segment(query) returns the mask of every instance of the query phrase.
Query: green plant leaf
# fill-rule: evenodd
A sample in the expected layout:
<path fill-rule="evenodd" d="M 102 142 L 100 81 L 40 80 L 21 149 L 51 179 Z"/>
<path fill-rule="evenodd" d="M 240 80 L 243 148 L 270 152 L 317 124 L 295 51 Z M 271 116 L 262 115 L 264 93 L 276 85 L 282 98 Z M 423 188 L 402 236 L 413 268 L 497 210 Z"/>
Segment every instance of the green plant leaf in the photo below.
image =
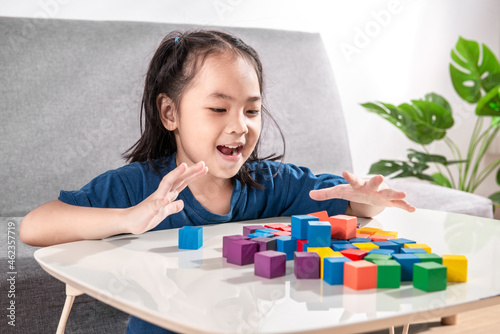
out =
<path fill-rule="evenodd" d="M 433 173 L 432 176 L 434 180 L 433 184 L 434 183 L 440 186 L 449 187 L 447 188 L 452 188 L 452 185 L 450 181 L 446 176 L 441 173 Z"/>
<path fill-rule="evenodd" d="M 440 155 L 430 154 L 422 152 L 417 151 L 413 149 L 407 149 L 410 153 L 407 155 L 410 162 L 429 163 L 438 163 L 447 166 L 454 164 L 467 162 L 467 160 L 456 160 L 448 161 L 446 157 Z"/>
<path fill-rule="evenodd" d="M 497 192 L 489 196 L 489 200 L 490 199 L 494 202 L 495 206 L 495 207 L 499 207 L 500 205 L 500 192 Z"/>
<path fill-rule="evenodd" d="M 459 39 L 451 53 L 451 57 L 454 63 L 450 63 L 450 73 L 453 85 L 459 96 L 466 101 L 472 103 L 476 103 L 481 97 L 481 85 L 488 76 L 495 73 L 500 72 L 500 65 L 496 57 L 486 45 L 482 44 L 481 46 L 476 42 L 459 37 Z M 489 84 L 487 79 L 487 86 Z"/>
<path fill-rule="evenodd" d="M 492 73 L 482 80 L 482 85 L 486 92 L 492 91 L 491 90 L 496 87 L 500 85 L 500 72 L 495 72 L 497 73 Z"/>
<path fill-rule="evenodd" d="M 481 98 L 477 104 L 475 113 L 479 116 L 500 116 L 500 86 L 496 86 L 496 87 L 489 91 L 486 95 Z"/>
<path fill-rule="evenodd" d="M 496 177 L 496 181 L 499 186 L 500 184 L 500 167 L 497 171 Z"/>
<path fill-rule="evenodd" d="M 447 110 L 451 115 L 452 111 L 451 107 L 450 105 L 446 99 L 440 95 L 435 93 L 429 93 L 425 95 L 424 100 L 427 101 L 432 102 L 439 105 Z"/>
<path fill-rule="evenodd" d="M 371 165 L 369 172 L 369 174 L 379 174 L 393 178 L 416 177 L 423 180 L 430 181 L 434 181 L 433 177 L 422 172 L 428 168 L 427 164 L 410 163 L 402 161 L 386 160 L 381 160 Z"/>
<path fill-rule="evenodd" d="M 365 103 L 361 105 L 369 111 L 377 114 L 391 123 L 401 130 L 409 139 L 419 144 L 426 145 L 431 143 L 432 141 L 442 139 L 446 134 L 446 130 L 453 125 L 453 118 L 451 112 L 444 107 L 434 102 L 421 100 L 415 100 L 410 104 L 405 103 L 396 107 L 395 105 L 380 102 L 374 103 Z"/>

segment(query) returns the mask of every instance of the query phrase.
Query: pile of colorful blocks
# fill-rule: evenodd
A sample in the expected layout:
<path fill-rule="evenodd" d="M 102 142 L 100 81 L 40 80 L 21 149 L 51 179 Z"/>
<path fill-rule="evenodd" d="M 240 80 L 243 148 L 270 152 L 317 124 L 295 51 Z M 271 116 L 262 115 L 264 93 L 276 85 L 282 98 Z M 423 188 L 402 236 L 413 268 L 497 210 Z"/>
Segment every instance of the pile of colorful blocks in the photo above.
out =
<path fill-rule="evenodd" d="M 326 211 L 303 215 L 291 216 L 291 225 L 283 224 L 276 224 L 244 226 L 242 235 L 223 236 L 223 255 L 229 263 L 242 266 L 254 263 L 255 275 L 267 278 L 274 278 L 286 275 L 286 261 L 294 261 L 294 274 L 297 279 L 322 279 L 331 285 L 342 284 L 356 290 L 379 288 L 399 288 L 402 281 L 412 281 L 414 287 L 428 292 L 433 291 L 445 290 L 448 282 L 467 282 L 467 258 L 462 255 L 438 255 L 433 253 L 428 245 L 411 240 L 398 237 L 398 232 L 369 227 L 358 228 L 356 217 L 344 215 L 328 216 Z"/>

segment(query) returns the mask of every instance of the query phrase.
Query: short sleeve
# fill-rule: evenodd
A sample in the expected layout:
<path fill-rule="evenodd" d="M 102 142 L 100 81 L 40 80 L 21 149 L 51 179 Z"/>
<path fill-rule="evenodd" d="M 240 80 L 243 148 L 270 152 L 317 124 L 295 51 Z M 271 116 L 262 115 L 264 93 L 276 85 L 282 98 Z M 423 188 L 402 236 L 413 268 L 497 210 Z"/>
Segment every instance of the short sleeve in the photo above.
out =
<path fill-rule="evenodd" d="M 132 206 L 128 190 L 119 173 L 115 170 L 111 170 L 97 177 L 79 190 L 73 191 L 61 191 L 58 199 L 65 203 L 73 205 L 89 207 L 112 208 L 126 208 Z"/>

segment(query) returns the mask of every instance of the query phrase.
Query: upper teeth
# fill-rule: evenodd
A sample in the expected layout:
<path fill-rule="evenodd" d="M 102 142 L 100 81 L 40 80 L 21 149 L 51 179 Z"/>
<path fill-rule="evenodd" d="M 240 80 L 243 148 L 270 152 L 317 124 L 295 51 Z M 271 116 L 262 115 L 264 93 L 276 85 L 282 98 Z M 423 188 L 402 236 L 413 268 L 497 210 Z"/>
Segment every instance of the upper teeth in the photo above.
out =
<path fill-rule="evenodd" d="M 234 149 L 238 148 L 238 146 L 224 145 L 224 146 L 229 148 Z"/>

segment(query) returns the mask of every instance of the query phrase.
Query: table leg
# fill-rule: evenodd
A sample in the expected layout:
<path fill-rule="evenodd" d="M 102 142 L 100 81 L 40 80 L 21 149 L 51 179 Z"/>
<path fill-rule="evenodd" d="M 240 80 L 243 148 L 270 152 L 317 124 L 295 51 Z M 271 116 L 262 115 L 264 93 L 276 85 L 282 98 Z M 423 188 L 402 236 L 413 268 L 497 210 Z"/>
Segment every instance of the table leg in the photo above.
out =
<path fill-rule="evenodd" d="M 395 326 L 393 326 L 389 328 L 389 334 L 395 334 L 394 327 Z"/>
<path fill-rule="evenodd" d="M 458 320 L 458 315 L 454 315 L 450 316 L 441 318 L 441 324 L 444 325 L 456 325 Z"/>
<path fill-rule="evenodd" d="M 84 293 L 80 291 L 67 284 L 66 285 L 66 298 L 64 306 L 58 326 L 56 333 L 57 334 L 64 334 L 66 323 L 69 316 L 70 311 L 72 307 L 75 297 L 80 295 Z"/>
<path fill-rule="evenodd" d="M 408 334 L 410 324 L 405 324 L 403 327 L 402 334 Z"/>

